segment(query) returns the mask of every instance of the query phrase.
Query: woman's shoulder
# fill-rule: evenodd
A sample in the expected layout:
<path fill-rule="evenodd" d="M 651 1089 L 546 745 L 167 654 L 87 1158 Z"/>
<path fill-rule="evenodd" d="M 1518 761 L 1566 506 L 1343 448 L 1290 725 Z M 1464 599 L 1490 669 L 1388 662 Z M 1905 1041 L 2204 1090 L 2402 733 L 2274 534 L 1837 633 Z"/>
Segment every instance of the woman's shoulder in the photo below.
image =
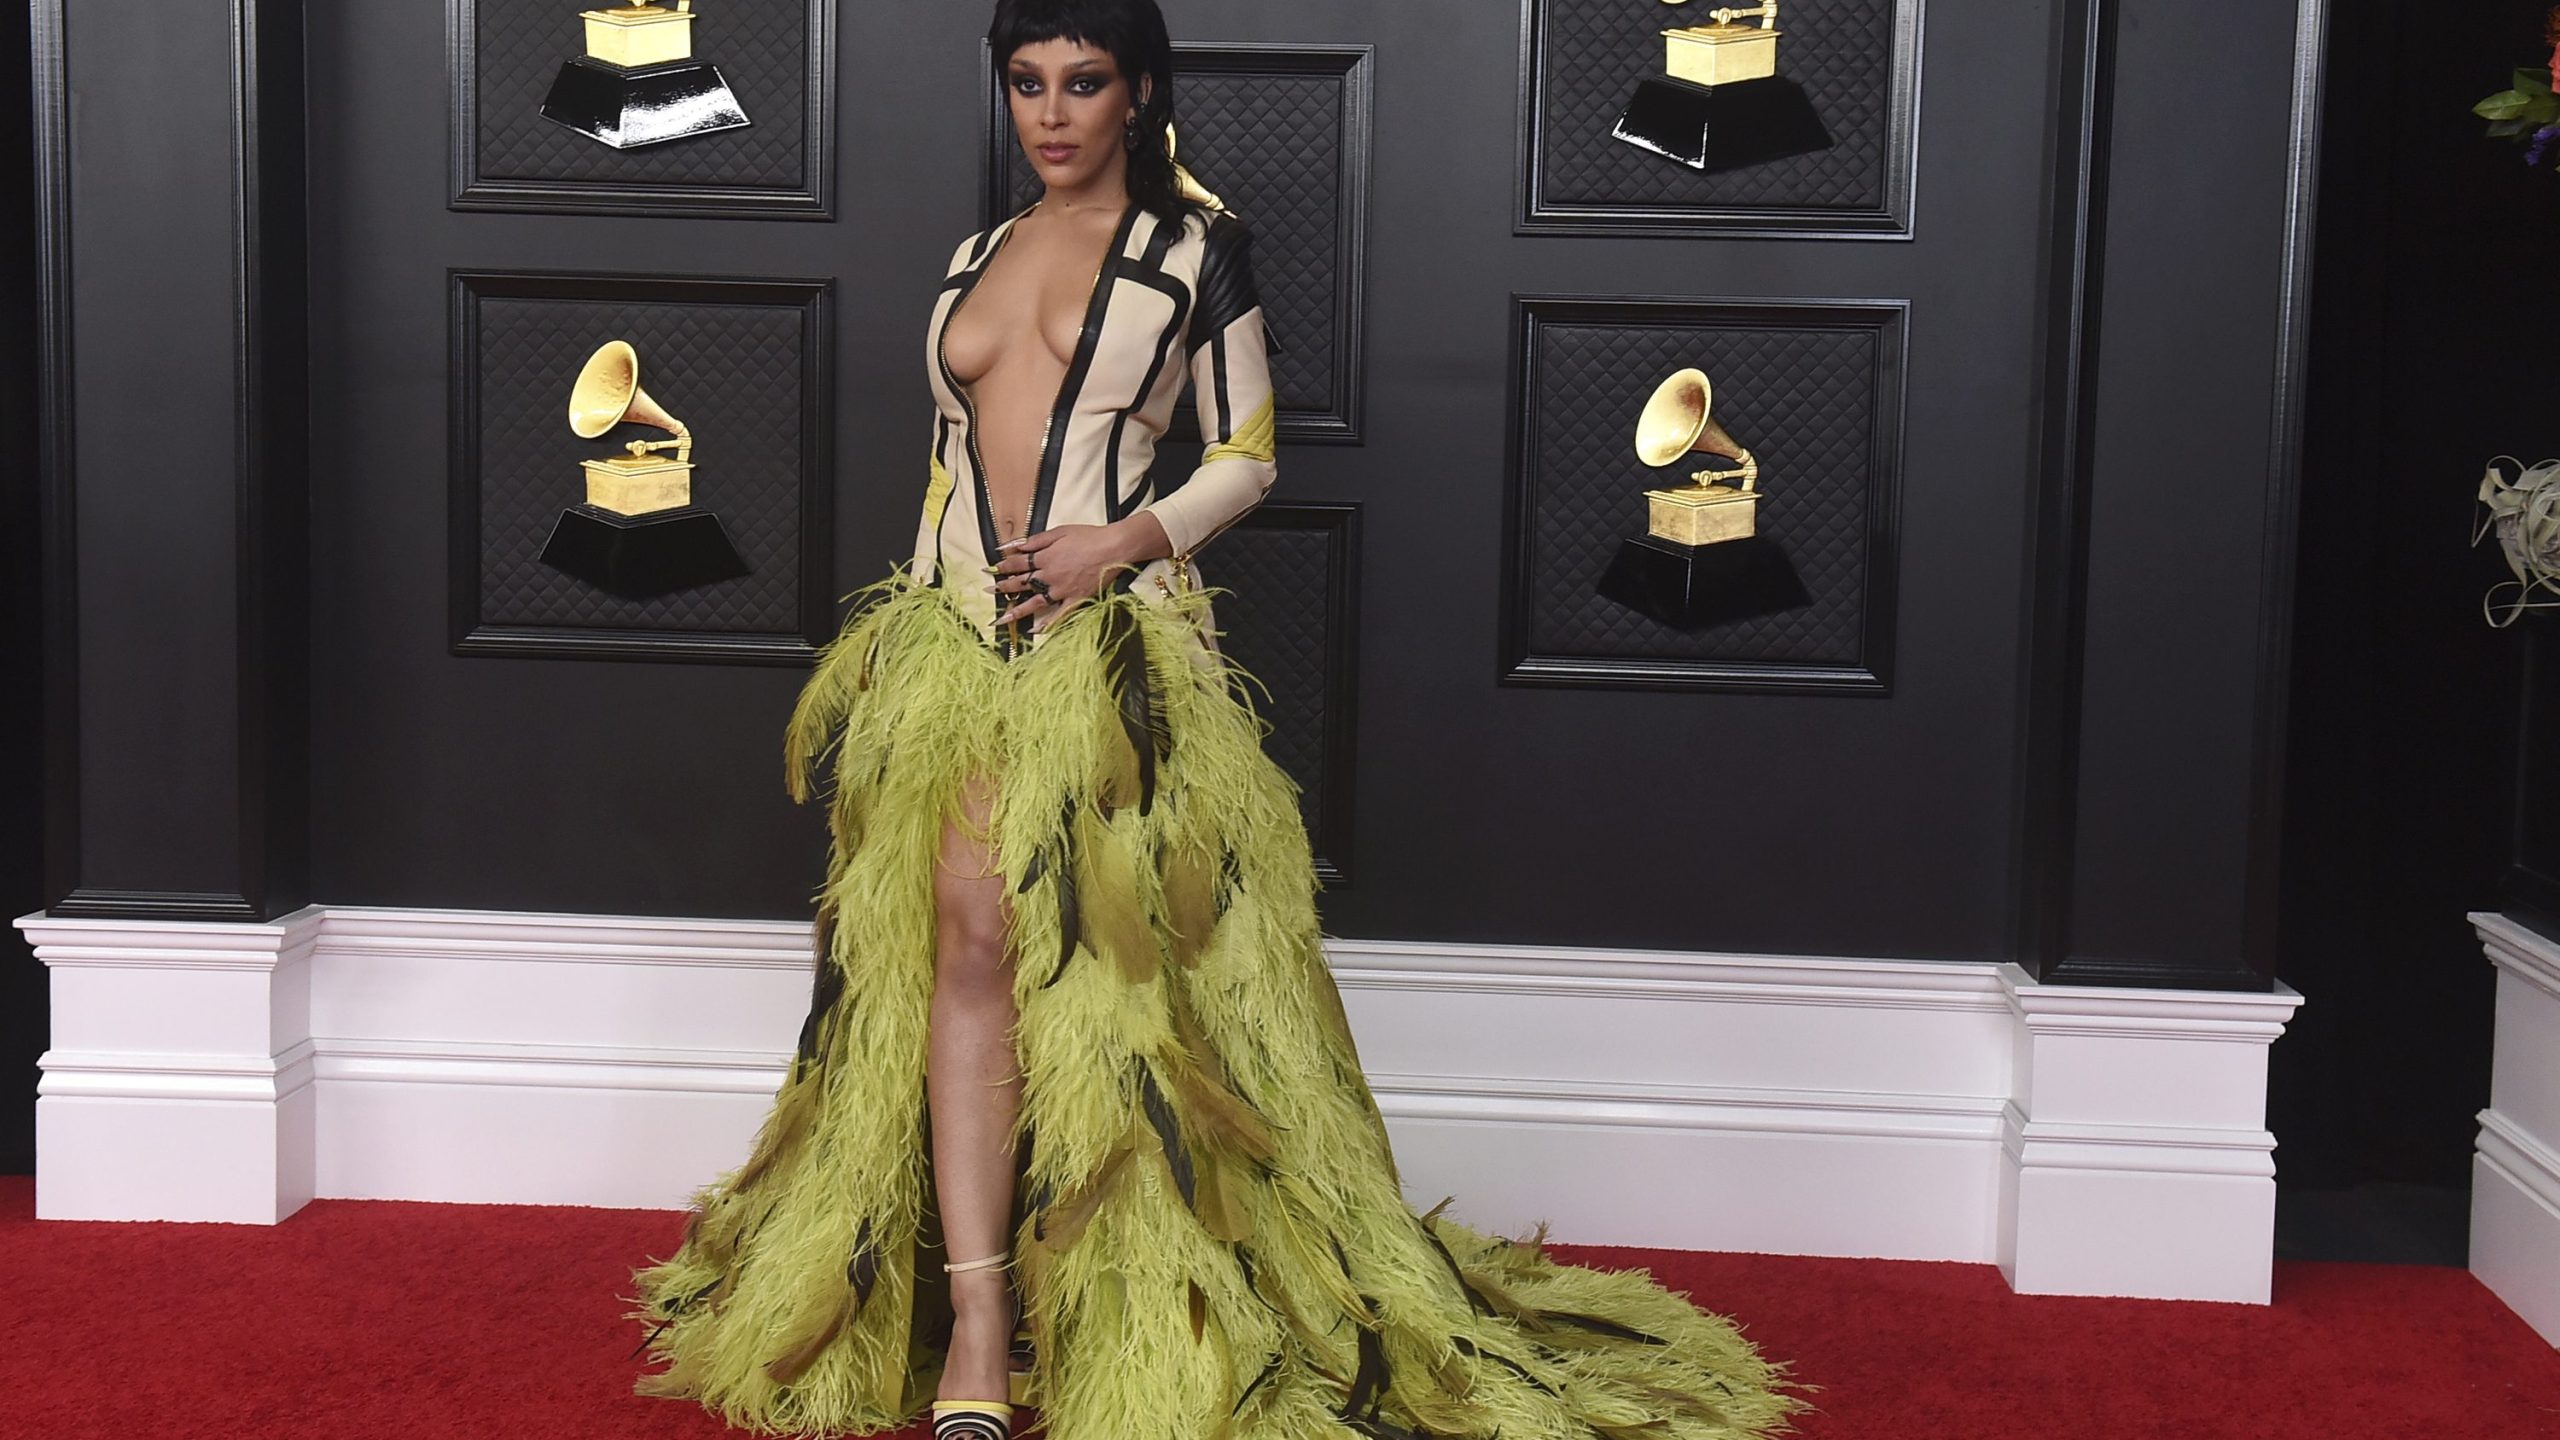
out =
<path fill-rule="evenodd" d="M 1251 231 L 1246 222 L 1233 212 L 1221 207 L 1200 207 L 1185 211 L 1182 221 L 1184 239 L 1207 248 L 1226 249 L 1237 243 L 1249 241 Z"/>
<path fill-rule="evenodd" d="M 966 265 L 977 260 L 998 235 L 1030 212 L 1033 206 L 1025 207 L 993 225 L 973 232 L 963 239 L 953 251 L 946 270 L 946 280 L 956 274 Z"/>

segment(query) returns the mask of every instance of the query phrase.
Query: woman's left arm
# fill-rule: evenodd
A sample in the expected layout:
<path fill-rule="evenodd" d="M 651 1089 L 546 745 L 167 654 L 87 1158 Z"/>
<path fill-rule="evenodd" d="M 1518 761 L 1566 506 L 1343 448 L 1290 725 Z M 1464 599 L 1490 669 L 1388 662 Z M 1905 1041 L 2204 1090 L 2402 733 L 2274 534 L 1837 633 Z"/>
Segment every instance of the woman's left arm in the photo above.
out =
<path fill-rule="evenodd" d="M 1209 229 L 1189 338 L 1194 401 L 1204 445 L 1201 463 L 1184 482 L 1130 516 L 1132 521 L 1151 516 L 1163 532 L 1165 547 L 1145 558 L 1169 555 L 1185 562 L 1196 549 L 1259 504 L 1276 480 L 1275 399 L 1269 371 L 1269 339 L 1251 264 L 1251 234 L 1242 222 L 1222 215 Z"/>
<path fill-rule="evenodd" d="M 1241 222 L 1222 214 L 1209 227 L 1189 331 L 1189 365 L 1204 447 L 1200 463 L 1181 484 L 1119 521 L 1103 526 L 1061 527 L 1006 544 L 997 579 L 1000 597 L 1015 602 L 998 620 L 1039 614 L 1048 607 L 1019 595 L 1022 560 L 1079 531 L 1087 532 L 1068 548 L 1099 561 L 1094 594 L 1113 572 L 1169 556 L 1186 565 L 1192 552 L 1261 503 L 1276 481 L 1275 410 L 1265 317 L 1251 268 L 1250 233 Z"/>

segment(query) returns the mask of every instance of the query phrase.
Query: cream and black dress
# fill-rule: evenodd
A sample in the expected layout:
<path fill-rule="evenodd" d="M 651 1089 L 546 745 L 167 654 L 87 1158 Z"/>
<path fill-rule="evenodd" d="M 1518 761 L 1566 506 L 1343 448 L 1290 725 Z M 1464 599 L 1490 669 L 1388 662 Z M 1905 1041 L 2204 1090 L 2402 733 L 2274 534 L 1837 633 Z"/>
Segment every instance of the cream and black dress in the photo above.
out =
<path fill-rule="evenodd" d="M 942 361 L 941 336 L 1019 215 L 960 245 L 934 309 L 927 347 L 937 413 L 914 559 L 864 591 L 801 694 L 786 731 L 786 780 L 795 798 L 823 797 L 831 827 L 829 876 L 816 898 L 813 998 L 773 1109 L 743 1163 L 696 1192 L 678 1249 L 634 1272 L 652 1360 L 641 1393 L 695 1398 L 734 1424 L 769 1433 L 868 1434 L 915 1421 L 934 1393 L 951 1317 L 934 1198 L 925 1066 L 936 931 L 932 868 L 966 780 L 997 777 L 990 841 L 1005 880 L 1023 1086 L 1013 1253 L 1037 1360 L 1028 1393 L 1056 1440 L 1344 1440 L 1357 1436 L 1535 1440 L 1722 1440 L 1775 1433 L 1808 1404 L 1732 1323 L 1635 1272 L 1559 1263 L 1533 1237 L 1502 1238 L 1408 1203 L 1325 956 L 1311 858 L 1292 783 L 1265 754 L 1243 674 L 1216 647 L 1197 567 L 1159 560 L 1044 626 L 997 626 L 983 577 L 999 535 L 972 440 L 973 403 Z M 1130 206 L 1101 267 L 1043 447 L 1028 531 L 1152 510 L 1183 558 L 1260 500 L 1275 478 L 1269 346 L 1244 223 L 1222 211 L 1171 221 Z M 1156 446 L 1188 381 L 1205 451 L 1177 485 L 1156 462 Z"/>

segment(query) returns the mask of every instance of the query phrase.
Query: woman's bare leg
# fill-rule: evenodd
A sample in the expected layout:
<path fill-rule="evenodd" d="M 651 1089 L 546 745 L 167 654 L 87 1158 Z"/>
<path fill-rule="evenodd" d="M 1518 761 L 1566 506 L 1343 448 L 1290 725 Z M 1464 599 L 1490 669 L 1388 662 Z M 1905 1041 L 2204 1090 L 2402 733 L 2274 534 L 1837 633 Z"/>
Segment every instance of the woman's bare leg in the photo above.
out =
<path fill-rule="evenodd" d="M 1009 1133 L 1020 1103 L 1021 1077 L 1010 1033 L 1015 1020 L 1010 961 L 1004 950 L 1003 881 L 987 845 L 957 825 L 945 825 L 935 880 L 937 922 L 936 979 L 930 1012 L 928 1085 L 937 1197 L 948 1262 L 1004 1252 L 1009 1247 L 1015 1166 Z M 1006 1399 L 1010 1334 L 1010 1270 L 984 1268 L 949 1275 L 956 1322 L 938 1397 L 948 1399 Z M 964 787 L 962 805 L 971 826 L 985 826 L 994 786 L 981 780 Z"/>

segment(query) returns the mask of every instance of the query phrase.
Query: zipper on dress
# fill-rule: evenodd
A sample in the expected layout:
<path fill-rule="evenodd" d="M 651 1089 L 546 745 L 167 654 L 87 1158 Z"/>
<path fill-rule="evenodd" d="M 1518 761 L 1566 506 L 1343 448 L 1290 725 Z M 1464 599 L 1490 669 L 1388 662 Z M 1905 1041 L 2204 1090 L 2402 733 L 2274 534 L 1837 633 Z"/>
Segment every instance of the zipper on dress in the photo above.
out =
<path fill-rule="evenodd" d="M 937 364 L 963 409 L 968 428 L 967 442 L 973 468 L 973 482 L 987 498 L 989 511 L 993 502 L 978 441 L 977 417 L 969 395 L 950 370 L 947 359 L 947 331 L 978 282 L 974 279 L 944 318 L 942 329 L 936 338 Z M 1035 484 L 1026 508 L 1024 531 L 1027 536 L 1039 498 L 1038 476 L 1044 472 L 1059 404 L 1067 398 L 1068 376 L 1062 376 L 1046 417 L 1035 465 Z M 1089 283 L 1079 341 L 1080 348 L 1091 340 L 1097 321 L 1092 310 L 1100 279 L 1120 249 L 1120 229 L 1115 225 L 1114 237 Z M 998 628 L 998 653 L 1007 660 L 1015 658 L 1025 647 L 1019 620 Z M 979 279 L 997 251 L 1011 241 L 1011 224 L 978 268 Z M 1025 217 L 1042 202 L 1036 201 L 1022 213 Z"/>

